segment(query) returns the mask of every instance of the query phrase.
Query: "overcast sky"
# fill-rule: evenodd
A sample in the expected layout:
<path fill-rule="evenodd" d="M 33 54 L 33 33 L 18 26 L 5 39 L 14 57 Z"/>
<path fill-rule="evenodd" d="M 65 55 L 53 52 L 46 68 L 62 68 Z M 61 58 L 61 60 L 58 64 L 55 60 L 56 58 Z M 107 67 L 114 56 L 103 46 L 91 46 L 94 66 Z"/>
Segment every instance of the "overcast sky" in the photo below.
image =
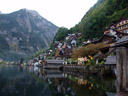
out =
<path fill-rule="evenodd" d="M 25 8 L 30 9 L 28 10 L 33 10 L 37 11 L 40 15 L 53 23 L 59 27 L 65 27 L 69 28 L 75 26 L 75 24 L 79 23 L 82 18 L 85 14 L 97 1 L 98 0 L 0 0 L 0 11 L 3 13 L 8 13 L 19 10 Z"/>

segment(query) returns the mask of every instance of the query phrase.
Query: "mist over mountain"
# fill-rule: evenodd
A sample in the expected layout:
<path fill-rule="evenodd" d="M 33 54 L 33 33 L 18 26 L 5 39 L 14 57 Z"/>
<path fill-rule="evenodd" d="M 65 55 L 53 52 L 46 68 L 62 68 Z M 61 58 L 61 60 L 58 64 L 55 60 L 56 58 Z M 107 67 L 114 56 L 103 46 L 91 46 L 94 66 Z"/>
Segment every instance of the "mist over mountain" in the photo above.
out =
<path fill-rule="evenodd" d="M 52 23 L 41 16 L 40 16 L 38 12 L 32 10 L 22 9 L 21 10 L 8 14 L 0 14 L 0 58 L 3 58 L 1 59 L 11 61 L 16 60 L 18 60 L 22 57 L 27 57 L 33 54 L 43 48 L 48 46 L 52 41 L 58 29 L 58 27 Z"/>

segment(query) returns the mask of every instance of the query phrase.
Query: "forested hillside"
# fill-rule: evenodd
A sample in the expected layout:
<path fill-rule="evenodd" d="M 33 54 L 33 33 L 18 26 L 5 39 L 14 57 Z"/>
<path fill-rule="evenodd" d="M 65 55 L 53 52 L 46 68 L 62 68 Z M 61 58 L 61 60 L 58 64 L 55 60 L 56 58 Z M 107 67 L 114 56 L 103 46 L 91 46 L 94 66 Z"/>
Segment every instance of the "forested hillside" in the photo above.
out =
<path fill-rule="evenodd" d="M 90 9 L 85 15 L 82 19 L 80 23 L 76 25 L 72 28 L 67 31 L 65 35 L 68 33 L 76 33 L 81 32 L 82 34 L 82 38 L 83 40 L 94 39 L 94 38 L 97 39 L 102 36 L 105 28 L 106 27 L 112 24 L 112 23 L 116 23 L 117 22 L 122 18 L 128 18 L 128 0 L 98 0 L 98 2 L 91 8 Z M 59 33 L 55 35 L 57 36 L 55 37 L 60 37 L 58 36 L 57 35 L 60 35 L 60 32 L 57 32 Z M 56 40 L 56 39 L 57 38 L 53 39 Z M 63 39 L 62 37 L 61 39 Z"/>

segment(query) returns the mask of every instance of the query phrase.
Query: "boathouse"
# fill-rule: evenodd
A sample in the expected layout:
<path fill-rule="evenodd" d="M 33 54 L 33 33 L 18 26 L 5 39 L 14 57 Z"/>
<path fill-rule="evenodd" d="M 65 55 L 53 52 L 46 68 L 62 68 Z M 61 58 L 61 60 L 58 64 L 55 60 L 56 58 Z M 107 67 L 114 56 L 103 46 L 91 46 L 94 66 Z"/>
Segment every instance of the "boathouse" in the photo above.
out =
<path fill-rule="evenodd" d="M 117 75 L 116 73 L 117 79 L 117 89 L 118 93 L 120 91 L 128 91 L 128 36 L 126 36 L 116 42 L 112 47 L 115 47 L 116 49 L 116 59 L 117 57 L 116 63 L 116 68 L 117 66 L 116 71 Z"/>
<path fill-rule="evenodd" d="M 105 65 L 105 69 L 110 70 L 108 69 L 112 70 L 116 69 L 116 56 L 108 56 L 106 59 Z"/>

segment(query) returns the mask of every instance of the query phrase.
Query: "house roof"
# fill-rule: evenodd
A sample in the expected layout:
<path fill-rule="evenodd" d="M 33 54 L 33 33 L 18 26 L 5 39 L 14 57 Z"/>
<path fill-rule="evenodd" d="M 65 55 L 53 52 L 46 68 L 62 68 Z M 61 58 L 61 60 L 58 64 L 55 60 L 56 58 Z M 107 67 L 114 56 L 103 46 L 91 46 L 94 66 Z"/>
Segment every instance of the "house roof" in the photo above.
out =
<path fill-rule="evenodd" d="M 99 50 L 106 49 L 107 49 L 113 46 L 115 43 L 109 43 L 108 45 L 107 43 L 104 47 L 100 48 L 99 49 Z"/>
<path fill-rule="evenodd" d="M 111 29 L 115 31 L 116 31 L 116 32 L 121 34 L 128 35 L 128 33 L 124 33 L 116 30 L 117 29 Z"/>
<path fill-rule="evenodd" d="M 120 22 L 127 20 L 126 18 L 123 18 L 119 19 L 120 20 L 116 23 L 118 24 Z"/>
<path fill-rule="evenodd" d="M 99 42 L 106 36 L 115 38 L 115 36 L 111 36 L 107 34 L 104 34 L 101 38 L 95 41 L 91 42 L 92 43 L 98 43 Z"/>
<path fill-rule="evenodd" d="M 67 46 L 65 42 L 63 46 L 61 47 L 63 48 L 67 48 L 65 47 Z"/>
<path fill-rule="evenodd" d="M 115 47 L 128 44 L 128 36 L 125 36 L 123 37 L 115 43 L 113 47 Z"/>
<path fill-rule="evenodd" d="M 108 56 L 106 59 L 105 65 L 106 64 L 116 64 L 116 56 Z"/>
<path fill-rule="evenodd" d="M 104 34 L 100 39 L 93 41 L 92 41 L 89 43 L 85 42 L 87 43 L 83 43 L 85 44 L 83 45 L 94 44 L 101 42 L 104 37 L 106 36 L 116 38 L 116 37 L 108 34 Z M 113 43 L 111 42 L 110 42 L 108 43 Z"/>

